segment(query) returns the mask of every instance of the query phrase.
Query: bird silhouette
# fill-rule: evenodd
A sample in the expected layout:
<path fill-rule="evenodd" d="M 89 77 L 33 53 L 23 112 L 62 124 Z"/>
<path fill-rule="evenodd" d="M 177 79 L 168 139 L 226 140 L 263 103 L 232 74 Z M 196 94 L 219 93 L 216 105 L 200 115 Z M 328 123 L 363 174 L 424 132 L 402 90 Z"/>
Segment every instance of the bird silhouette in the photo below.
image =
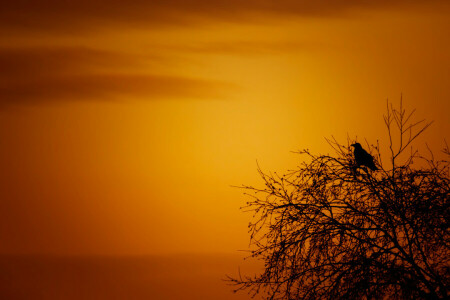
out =
<path fill-rule="evenodd" d="M 374 158 L 366 151 L 365 151 L 359 143 L 353 143 L 355 144 L 350 145 L 354 147 L 354 156 L 358 167 L 363 166 L 365 166 L 369 168 L 373 171 L 378 170 L 374 163 Z"/>

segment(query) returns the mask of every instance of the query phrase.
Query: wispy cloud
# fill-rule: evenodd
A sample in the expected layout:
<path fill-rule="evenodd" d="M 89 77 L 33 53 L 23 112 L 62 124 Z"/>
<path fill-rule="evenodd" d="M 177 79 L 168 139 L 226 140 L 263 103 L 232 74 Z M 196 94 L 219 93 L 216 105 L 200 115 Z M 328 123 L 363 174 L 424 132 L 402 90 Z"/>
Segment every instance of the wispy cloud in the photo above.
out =
<path fill-rule="evenodd" d="M 188 1 L 180 0 L 132 0 L 125 2 L 117 0 L 105 0 L 91 1 L 85 0 L 71 1 L 49 0 L 37 1 L 17 0 L 4 2 L 0 11 L 0 26 L 3 30 L 44 31 L 71 33 L 80 30 L 91 30 L 118 23 L 123 25 L 132 26 L 159 24 L 171 25 L 178 24 L 184 24 L 201 20 L 247 20 L 255 17 L 280 16 L 325 16 L 342 15 L 358 9 L 405 8 L 410 8 L 416 5 L 426 5 L 432 3 L 433 8 L 440 7 L 436 4 L 448 5 L 446 0 L 434 0 L 425 2 L 418 0 L 393 0 L 371 1 L 349 0 L 344 1 L 336 0 L 311 1 L 307 0 L 271 0 L 267 1 L 255 0 L 192 0 Z"/>
<path fill-rule="evenodd" d="M 197 24 L 202 21 L 229 20 L 249 20 L 290 16 L 302 17 L 321 16 L 342 16 L 361 9 L 404 8 L 424 3 L 418 0 L 365 1 L 355 0 L 344 1 L 336 0 L 311 1 L 303 0 L 280 0 L 276 1 L 246 0 L 189 0 L 132 0 L 125 2 L 117 0 L 77 1 L 45 0 L 41 1 L 16 0 L 3 3 L 0 12 L 0 56 L 0 105 L 34 102 L 115 98 L 125 95 L 150 99 L 217 97 L 225 90 L 230 88 L 230 84 L 203 78 L 194 78 L 181 69 L 161 65 L 168 62 L 186 65 L 188 59 L 206 54 L 251 55 L 257 54 L 268 55 L 321 47 L 310 41 L 280 40 L 264 41 L 241 35 L 232 40 L 214 39 L 194 39 L 190 42 L 166 39 L 149 39 L 145 55 L 125 52 L 116 47 L 117 40 L 101 49 L 101 42 L 91 42 L 96 37 L 102 38 L 98 31 L 106 28 L 113 36 L 116 28 L 123 35 L 131 27 L 141 27 L 156 31 L 163 26 L 186 24 Z M 12 46 L 5 48 L 16 37 L 23 40 L 30 39 L 34 42 L 22 45 L 41 44 L 34 47 Z M 82 44 L 73 39 L 73 32 L 85 37 L 89 31 L 89 38 Z M 144 36 L 129 38 L 141 47 L 146 48 Z M 432 0 L 434 9 L 446 5 L 444 0 Z M 63 35 L 66 43 L 55 42 L 55 35 Z M 158 68 L 151 68 L 152 64 L 159 64 Z M 42 36 L 46 36 L 41 41 L 35 42 Z M 67 47 L 56 46 L 62 44 Z"/>
<path fill-rule="evenodd" d="M 73 46 L 61 47 L 43 46 L 41 47 L 16 47 L 0 48 L 0 77 L 3 82 L 9 82 L 17 80 L 19 76 L 23 79 L 37 77 L 42 78 L 42 77 L 68 73 L 86 72 L 93 69 L 104 68 L 112 68 L 126 65 L 131 66 L 139 65 L 139 60 L 144 58 L 130 55 L 123 53 L 86 47 Z"/>
<path fill-rule="evenodd" d="M 147 47 L 152 49 L 156 49 L 160 52 L 171 53 L 208 54 L 215 55 L 215 54 L 226 55 L 268 55 L 292 52 L 317 50 L 320 46 L 317 42 L 313 42 L 285 41 L 287 40 L 278 41 L 244 40 L 243 38 L 231 41 L 196 42 L 192 43 L 157 44 L 153 44 Z"/>
<path fill-rule="evenodd" d="M 195 78 L 131 71 L 133 66 L 146 62 L 142 57 L 100 50 L 76 47 L 65 47 L 63 48 L 34 48 L 4 49 L 0 50 L 0 105 L 7 105 L 17 103 L 22 103 L 73 100 L 112 99 L 123 96 L 145 97 L 147 99 L 165 99 L 174 97 L 189 98 L 201 98 L 218 96 L 225 87 L 224 83 Z"/>

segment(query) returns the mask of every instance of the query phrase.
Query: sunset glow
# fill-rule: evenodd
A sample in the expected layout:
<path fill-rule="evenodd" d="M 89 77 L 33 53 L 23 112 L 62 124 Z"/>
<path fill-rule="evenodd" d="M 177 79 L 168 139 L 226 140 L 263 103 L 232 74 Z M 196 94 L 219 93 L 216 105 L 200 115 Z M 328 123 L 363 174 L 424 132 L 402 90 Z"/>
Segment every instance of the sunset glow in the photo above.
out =
<path fill-rule="evenodd" d="M 321 1 L 317 3 L 309 1 L 102 1 L 13 1 L 3 4 L 0 13 L 0 230 L 0 250 L 1 254 L 93 255 L 235 254 L 248 248 L 247 226 L 250 216 L 240 211 L 246 200 L 241 190 L 230 187 L 243 184 L 258 184 L 257 163 L 265 170 L 284 172 L 300 163 L 299 157 L 290 151 L 306 148 L 318 153 L 332 151 L 324 138 L 333 136 L 345 144 L 348 137 L 387 147 L 387 138 L 382 117 L 388 99 L 396 105 L 402 94 L 404 106 L 417 110 L 416 116 L 435 122 L 418 142 L 438 152 L 449 139 L 450 91 L 450 7 L 447 1 Z"/>

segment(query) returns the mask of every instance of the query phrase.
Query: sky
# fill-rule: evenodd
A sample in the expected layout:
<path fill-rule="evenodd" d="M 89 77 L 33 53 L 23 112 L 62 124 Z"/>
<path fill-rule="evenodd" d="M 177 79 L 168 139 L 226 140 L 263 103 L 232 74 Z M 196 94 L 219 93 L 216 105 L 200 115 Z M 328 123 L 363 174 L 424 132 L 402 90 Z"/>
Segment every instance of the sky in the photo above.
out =
<path fill-rule="evenodd" d="M 316 153 L 332 152 L 325 139 L 333 136 L 346 145 L 348 136 L 353 140 L 380 143 L 383 152 L 389 146 L 383 120 L 387 99 L 397 106 L 402 96 L 404 107 L 416 110 L 415 117 L 435 122 L 418 140 L 419 148 L 426 144 L 438 154 L 449 139 L 450 91 L 450 4 L 446 1 L 319 1 L 155 0 L 105 1 L 17 0 L 2 4 L 0 21 L 0 253 L 19 254 L 61 254 L 130 255 L 184 253 L 233 253 L 249 248 L 247 225 L 252 216 L 239 210 L 247 201 L 241 190 L 232 186 L 261 184 L 257 172 L 257 161 L 263 170 L 282 172 L 296 167 L 303 159 L 291 151 L 307 148 Z"/>

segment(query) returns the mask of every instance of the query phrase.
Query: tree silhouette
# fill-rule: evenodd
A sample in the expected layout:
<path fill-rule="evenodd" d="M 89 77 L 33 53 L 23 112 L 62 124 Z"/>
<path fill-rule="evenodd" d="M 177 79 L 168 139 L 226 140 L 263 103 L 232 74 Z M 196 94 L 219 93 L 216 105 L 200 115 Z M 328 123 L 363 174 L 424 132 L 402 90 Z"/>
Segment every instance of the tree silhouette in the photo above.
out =
<path fill-rule="evenodd" d="M 275 173 L 265 173 L 257 166 L 265 185 L 261 188 L 242 186 L 251 199 L 243 209 L 254 213 L 249 229 L 251 236 L 251 256 L 265 261 L 265 269 L 261 274 L 227 279 L 235 286 L 235 290 L 248 290 L 254 295 L 260 293 L 269 299 L 447 299 L 449 295 L 450 272 L 449 201 L 449 160 L 436 160 L 430 151 L 431 158 L 426 158 L 410 148 L 412 143 L 431 123 L 411 121 L 412 112 L 407 114 L 401 103 L 398 110 L 388 103 L 387 110 L 384 120 L 389 136 L 390 162 L 383 166 L 378 145 L 366 145 L 375 159 L 378 171 L 370 171 L 365 167 L 358 167 L 350 147 L 353 141 L 347 140 L 348 147 L 341 145 L 335 139 L 327 140 L 335 151 L 335 155 L 315 155 L 306 150 L 300 151 L 307 161 L 294 170 L 282 176 Z M 448 159 L 450 152 L 447 145 L 442 154 Z"/>

